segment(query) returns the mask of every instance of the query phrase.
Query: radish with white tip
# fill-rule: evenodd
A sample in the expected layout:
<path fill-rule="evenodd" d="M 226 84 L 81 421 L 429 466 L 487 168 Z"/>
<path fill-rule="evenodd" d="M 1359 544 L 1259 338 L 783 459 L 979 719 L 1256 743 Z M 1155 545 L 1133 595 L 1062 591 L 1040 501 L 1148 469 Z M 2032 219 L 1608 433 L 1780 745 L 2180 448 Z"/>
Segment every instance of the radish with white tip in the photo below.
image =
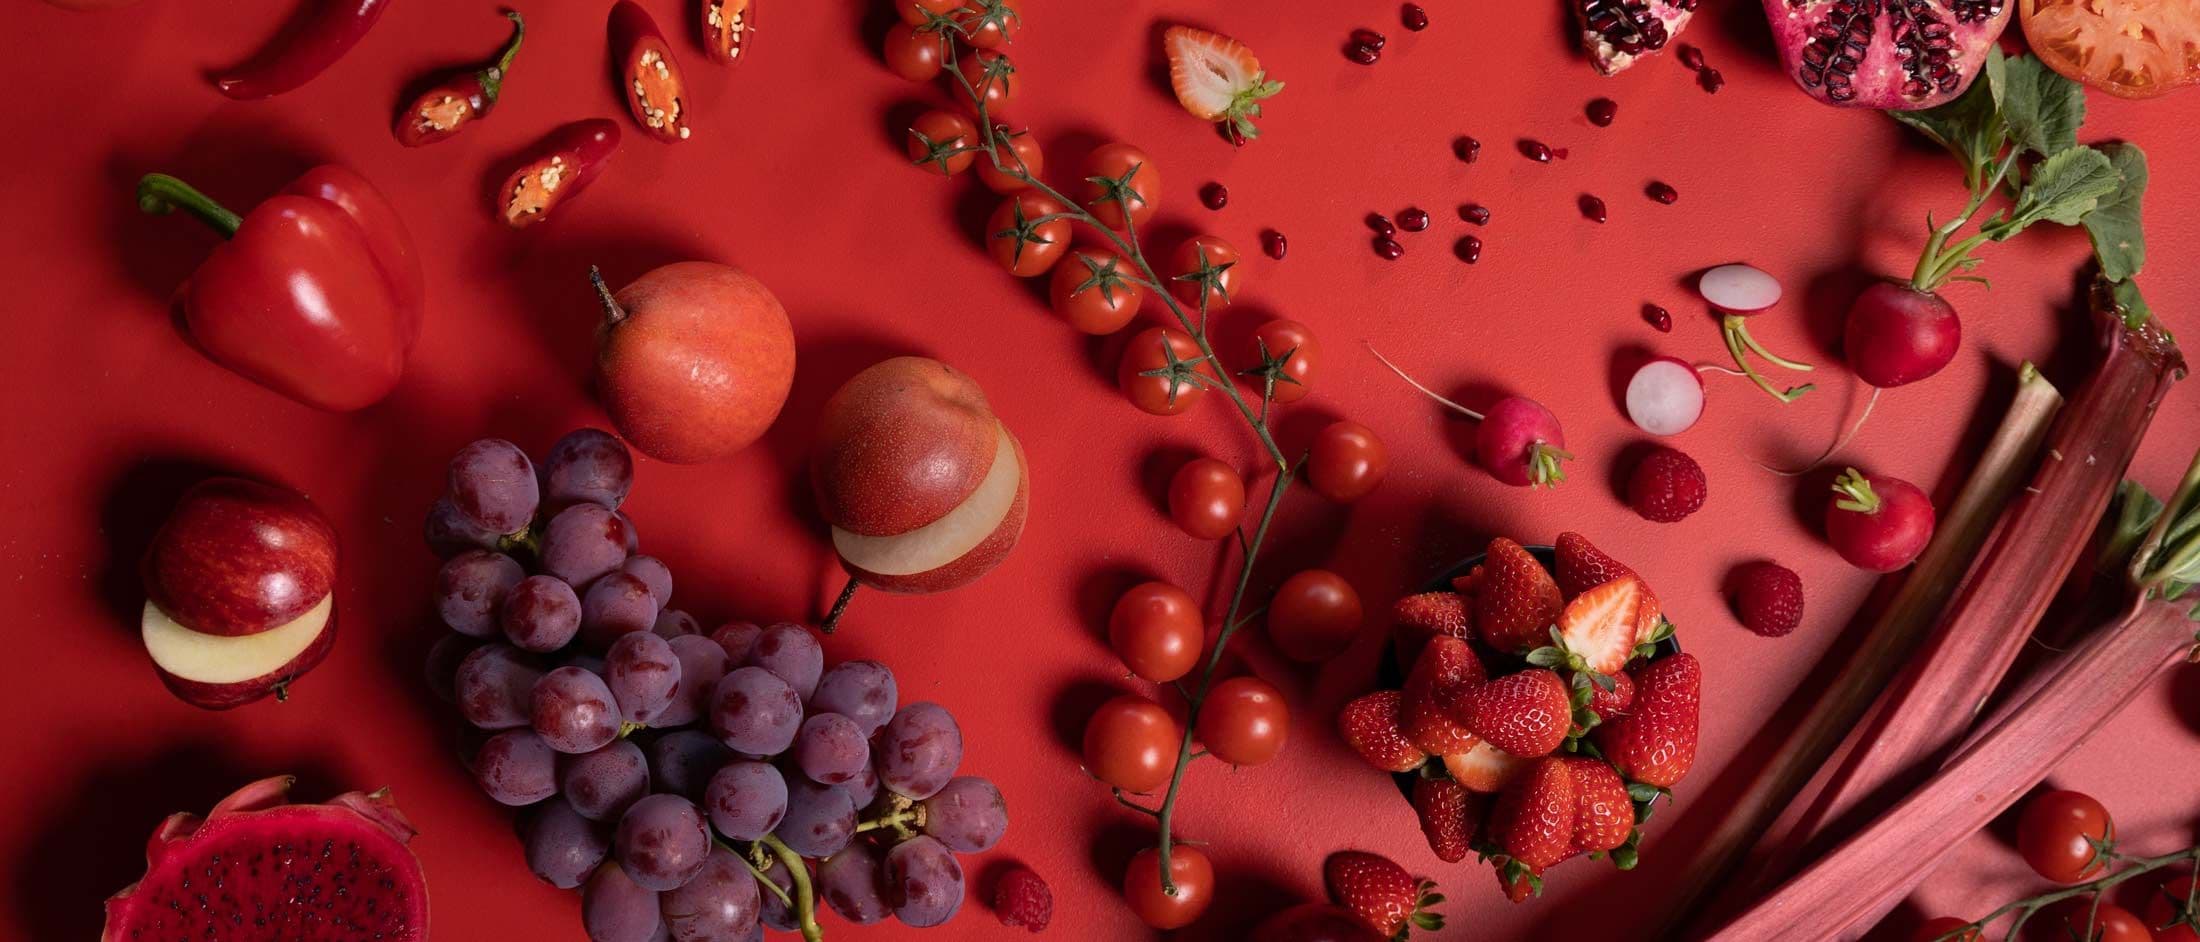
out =
<path fill-rule="evenodd" d="M 1722 333 L 1729 351 L 1743 375 L 1782 402 L 1791 402 L 1815 388 L 1811 383 L 1782 390 L 1775 387 L 1750 365 L 1747 354 L 1751 352 L 1782 368 L 1806 372 L 1815 369 L 1811 365 L 1775 355 L 1762 346 L 1747 330 L 1747 319 L 1770 309 L 1778 303 L 1783 293 L 1780 283 L 1766 272 L 1746 264 L 1734 263 L 1709 268 L 1698 279 L 1698 293 L 1722 314 Z"/>
<path fill-rule="evenodd" d="M 1474 443 L 1474 461 L 1495 478 L 1513 486 L 1555 486 L 1566 479 L 1561 462 L 1573 459 L 1564 449 L 1564 436 L 1556 416 L 1541 404 L 1525 397 L 1509 396 L 1500 399 L 1485 412 L 1477 412 L 1452 401 L 1425 387 L 1369 345 L 1376 358 L 1416 389 L 1445 406 L 1479 422 Z"/>

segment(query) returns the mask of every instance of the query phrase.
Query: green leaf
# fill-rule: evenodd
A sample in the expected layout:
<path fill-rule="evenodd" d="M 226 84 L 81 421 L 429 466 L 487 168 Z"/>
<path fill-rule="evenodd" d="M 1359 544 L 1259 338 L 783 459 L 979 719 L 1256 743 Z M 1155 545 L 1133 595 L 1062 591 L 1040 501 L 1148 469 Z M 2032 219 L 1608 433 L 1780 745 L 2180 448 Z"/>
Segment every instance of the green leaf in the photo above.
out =
<path fill-rule="evenodd" d="M 2147 159 L 2143 151 L 2134 144 L 2116 142 L 2099 145 L 2099 149 L 2106 153 L 2119 176 L 2118 189 L 2103 198 L 2082 219 L 2100 262 L 2102 275 L 2112 281 L 2124 281 L 2141 272 L 2145 259 L 2141 204 L 2149 179 Z"/>
<path fill-rule="evenodd" d="M 1628 784 L 1627 791 L 1632 800 L 1640 802 L 1650 802 L 1655 800 L 1663 791 L 1660 787 L 1637 782 Z"/>
<path fill-rule="evenodd" d="M 2008 135 L 2000 114 L 2003 97 L 2005 62 L 1997 47 L 1990 47 L 1986 70 L 1962 96 L 1934 108 L 1918 111 L 1888 111 L 1889 116 L 1921 133 L 1950 151 L 1965 167 L 1967 180 L 1976 188 L 1986 169 L 2000 151 Z"/>
<path fill-rule="evenodd" d="M 2114 284 L 2112 288 L 2113 299 L 2126 325 L 2134 329 L 2147 323 L 2152 317 L 2150 307 L 2142 295 L 2135 281 L 2125 280 Z"/>
<path fill-rule="evenodd" d="M 1998 217 L 1982 226 L 1980 231 L 1996 241 L 2004 241 L 2040 220 L 2072 226 L 2120 186 L 2120 178 L 2107 155 L 2090 147 L 2074 147 L 2046 159 L 2038 165 L 2007 218 Z"/>
<path fill-rule="evenodd" d="M 2006 60 L 2003 77 L 1995 84 L 2001 91 L 2001 115 L 2012 141 L 2025 150 L 2047 158 L 2076 146 L 2076 134 L 2085 117 L 2084 92 L 2079 84 L 2044 66 L 2037 58 L 2028 55 Z"/>
<path fill-rule="evenodd" d="M 1525 658 L 1528 663 L 1537 667 L 1554 668 L 1565 663 L 1566 658 L 1564 652 L 1554 647 L 1545 646 L 1531 651 Z"/>

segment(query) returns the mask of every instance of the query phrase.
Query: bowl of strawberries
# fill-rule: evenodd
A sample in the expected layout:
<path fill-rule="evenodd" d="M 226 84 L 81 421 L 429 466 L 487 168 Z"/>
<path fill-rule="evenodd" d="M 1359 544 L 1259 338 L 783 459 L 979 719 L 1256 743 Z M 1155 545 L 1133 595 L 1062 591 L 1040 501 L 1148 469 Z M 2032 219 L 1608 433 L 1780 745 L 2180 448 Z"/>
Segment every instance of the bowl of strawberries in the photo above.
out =
<path fill-rule="evenodd" d="M 1655 594 L 1635 571 L 1569 531 L 1547 546 L 1525 546 L 1503 537 L 1394 606 L 1394 658 L 1384 664 L 1383 687 L 1350 701 L 1340 716 L 1340 733 L 1370 765 L 1397 777 L 1435 854 L 1446 862 L 1464 861 L 1470 853 L 1491 865 L 1506 896 L 1517 903 L 1541 892 L 1545 871 L 1577 856 L 1607 860 L 1624 871 L 1637 863 L 1642 826 L 1691 767 L 1695 754 L 1701 674 L 1696 658 L 1683 653 Z"/>

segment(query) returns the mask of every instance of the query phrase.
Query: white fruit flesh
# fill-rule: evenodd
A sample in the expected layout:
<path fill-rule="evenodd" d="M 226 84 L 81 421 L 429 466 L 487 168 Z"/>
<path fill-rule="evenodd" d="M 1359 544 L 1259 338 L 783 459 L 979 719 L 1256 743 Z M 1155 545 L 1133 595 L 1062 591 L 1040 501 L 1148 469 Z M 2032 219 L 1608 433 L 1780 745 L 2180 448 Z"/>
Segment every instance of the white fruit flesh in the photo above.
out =
<path fill-rule="evenodd" d="M 1023 473 L 1011 437 L 997 422 L 997 451 L 987 475 L 974 492 L 952 511 L 929 524 L 904 533 L 887 536 L 866 536 L 834 527 L 831 534 L 840 558 L 860 570 L 890 576 L 919 574 L 953 562 L 976 547 L 993 532 L 1014 504 Z"/>
<path fill-rule="evenodd" d="M 1765 272 L 1745 264 L 1727 264 L 1707 270 L 1699 279 L 1699 293 L 1715 307 L 1732 312 L 1752 312 L 1764 310 L 1778 303 L 1782 295 L 1782 289 L 1778 281 Z"/>
<path fill-rule="evenodd" d="M 1647 433 L 1661 436 L 1677 434 L 1691 427 L 1701 416 L 1704 406 L 1704 390 L 1696 371 L 1686 363 L 1670 358 L 1662 358 L 1643 365 L 1631 378 L 1625 393 L 1625 404 L 1630 419 Z"/>
<path fill-rule="evenodd" d="M 325 595 L 315 606 L 293 620 L 261 633 L 235 636 L 212 635 L 191 630 L 176 623 L 153 603 L 146 603 L 142 618 L 142 641 L 157 666 L 169 674 L 188 681 L 205 684 L 232 684 L 261 678 L 288 665 L 317 640 L 330 621 L 333 594 Z"/>

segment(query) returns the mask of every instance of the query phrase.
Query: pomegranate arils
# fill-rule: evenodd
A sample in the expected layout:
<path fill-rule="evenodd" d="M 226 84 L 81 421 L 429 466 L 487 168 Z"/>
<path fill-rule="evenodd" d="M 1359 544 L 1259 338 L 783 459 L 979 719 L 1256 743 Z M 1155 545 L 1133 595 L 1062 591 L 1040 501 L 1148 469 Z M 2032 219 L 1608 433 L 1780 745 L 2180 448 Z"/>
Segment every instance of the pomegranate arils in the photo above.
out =
<path fill-rule="evenodd" d="M 1631 66 L 1638 57 L 1661 50 L 1687 23 L 1698 4 L 1698 0 L 1572 0 L 1572 6 L 1582 26 L 1581 41 L 1599 72 L 1610 76 Z"/>
<path fill-rule="evenodd" d="M 1394 260 L 1402 256 L 1404 247 L 1396 241 L 1386 236 L 1379 236 L 1373 240 L 1373 248 L 1378 255 L 1385 259 Z"/>
<path fill-rule="evenodd" d="M 1616 102 L 1608 98 L 1597 98 L 1588 103 L 1585 110 L 1586 116 L 1590 122 L 1600 127 L 1610 126 L 1616 118 L 1617 106 Z"/>
<path fill-rule="evenodd" d="M 1263 233 L 1262 241 L 1264 251 L 1271 259 L 1280 260 L 1284 258 L 1287 250 L 1287 240 L 1281 232 L 1274 230 L 1269 230 Z"/>
<path fill-rule="evenodd" d="M 1419 31 L 1425 29 L 1429 23 L 1428 13 L 1420 6 L 1412 3 L 1405 3 L 1401 10 L 1401 20 L 1404 27 L 1412 31 Z"/>
<path fill-rule="evenodd" d="M 1463 162 L 1470 163 L 1475 162 L 1478 158 L 1481 146 L 1478 140 L 1470 136 L 1462 136 L 1455 141 L 1454 146 L 1455 155 Z"/>
<path fill-rule="evenodd" d="M 1670 333 L 1672 328 L 1672 318 L 1670 312 L 1661 306 L 1647 302 L 1643 307 L 1642 315 L 1644 320 L 1659 332 Z"/>
<path fill-rule="evenodd" d="M 1352 44 L 1347 50 L 1346 54 L 1348 59 L 1358 64 L 1367 65 L 1375 64 L 1379 58 L 1379 51 L 1374 47 L 1364 44 Z"/>
<path fill-rule="evenodd" d="M 1682 44 L 1678 49 L 1677 55 L 1680 62 L 1687 68 L 1694 70 L 1702 70 L 1705 66 L 1705 60 L 1699 47 L 1688 44 Z"/>
<path fill-rule="evenodd" d="M 1389 237 L 1395 235 L 1397 229 L 1389 218 L 1379 213 L 1370 213 L 1365 220 L 1368 227 L 1381 237 Z"/>
<path fill-rule="evenodd" d="M 1670 205 L 1676 202 L 1678 197 L 1677 189 L 1661 181 L 1653 181 L 1646 188 L 1646 194 L 1652 199 L 1662 204 Z"/>
<path fill-rule="evenodd" d="M 1408 232 L 1418 232 L 1427 229 L 1430 221 L 1429 215 L 1426 211 L 1416 208 L 1408 208 L 1398 213 L 1398 226 Z"/>
<path fill-rule="evenodd" d="M 1603 200 L 1593 195 L 1583 194 L 1578 201 L 1579 209 L 1584 217 L 1596 223 L 1605 223 L 1607 219 L 1607 208 Z"/>
<path fill-rule="evenodd" d="M 1956 97 L 1980 69 L 1989 49 L 2003 30 L 2012 5 L 2002 0 L 1763 0 L 1789 75 L 1809 94 L 1829 103 L 1873 108 L 1909 110 L 1932 107 Z M 1719 81 L 1715 69 L 1699 69 L 1699 83 L 1711 92 Z"/>
<path fill-rule="evenodd" d="M 1200 200 L 1207 209 L 1219 211 L 1226 206 L 1228 199 L 1228 190 L 1221 182 L 1210 182 L 1202 188 L 1200 194 Z"/>
<path fill-rule="evenodd" d="M 1458 239 L 1454 246 L 1455 255 L 1468 264 L 1478 263 L 1482 249 L 1482 241 L 1476 236 L 1469 234 Z"/>
<path fill-rule="evenodd" d="M 1352 44 L 1366 46 L 1378 52 L 1383 48 L 1388 40 L 1381 34 L 1369 29 L 1362 28 L 1353 30 L 1351 36 Z"/>
<path fill-rule="evenodd" d="M 1698 72 L 1698 84 L 1705 92 L 1716 94 L 1724 84 L 1723 76 L 1717 69 L 1707 67 Z"/>
<path fill-rule="evenodd" d="M 1518 143 L 1518 148 L 1522 155 L 1534 161 L 1546 163 L 1553 159 L 1554 152 L 1548 145 L 1533 139 L 1521 139 Z"/>
<path fill-rule="evenodd" d="M 1468 203 L 1460 207 L 1459 214 L 1462 220 L 1478 225 L 1486 225 L 1491 217 L 1491 213 L 1489 209 L 1479 204 Z"/>

